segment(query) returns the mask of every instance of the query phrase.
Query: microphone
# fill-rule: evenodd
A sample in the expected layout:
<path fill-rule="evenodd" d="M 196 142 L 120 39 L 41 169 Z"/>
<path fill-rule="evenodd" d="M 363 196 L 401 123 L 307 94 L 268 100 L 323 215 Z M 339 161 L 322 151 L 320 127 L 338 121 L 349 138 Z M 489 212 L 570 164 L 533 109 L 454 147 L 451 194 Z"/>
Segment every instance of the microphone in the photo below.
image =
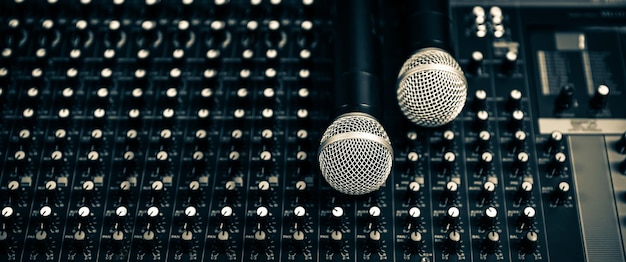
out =
<path fill-rule="evenodd" d="M 376 41 L 373 35 L 372 14 L 372 0 L 366 3 L 361 0 L 335 1 L 336 5 L 334 24 L 336 28 L 335 47 L 336 65 L 334 96 L 334 108 L 338 116 L 323 134 L 318 152 L 318 159 L 322 175 L 333 188 L 342 193 L 350 195 L 360 195 L 372 192 L 384 184 L 391 170 L 393 157 L 393 151 L 389 137 L 383 127 L 375 118 L 381 115 L 381 96 L 380 82 L 376 72 L 376 65 L 374 55 Z"/>
<path fill-rule="evenodd" d="M 415 10 L 409 17 L 410 33 L 410 47 L 415 50 L 402 66 L 397 78 L 397 99 L 401 110 L 408 119 L 419 126 L 428 127 L 435 127 L 449 123 L 459 115 L 465 104 L 467 92 L 467 82 L 461 68 L 452 55 L 450 24 L 452 24 L 449 13 L 449 0 L 408 0 L 409 10 Z"/>

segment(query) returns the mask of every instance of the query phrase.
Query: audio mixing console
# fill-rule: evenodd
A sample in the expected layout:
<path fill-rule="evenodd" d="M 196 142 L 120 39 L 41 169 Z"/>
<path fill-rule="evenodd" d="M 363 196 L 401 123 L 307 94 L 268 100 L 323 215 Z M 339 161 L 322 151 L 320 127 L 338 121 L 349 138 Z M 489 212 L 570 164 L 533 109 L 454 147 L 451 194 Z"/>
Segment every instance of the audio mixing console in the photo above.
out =
<path fill-rule="evenodd" d="M 377 55 L 382 73 L 384 116 L 380 119 L 391 139 L 395 157 L 391 174 L 380 190 L 360 196 L 347 196 L 331 188 L 320 174 L 317 157 L 321 135 L 335 116 L 331 106 L 335 63 L 333 10 L 334 1 L 281 0 L 157 0 L 135 1 L 113 0 L 4 0 L 0 7 L 0 261 L 529 261 L 626 261 L 626 58 L 626 1 L 452 1 L 454 55 L 466 74 L 468 90 L 467 104 L 457 119 L 439 128 L 420 128 L 405 120 L 395 100 L 396 76 L 407 55 L 404 1 L 379 1 L 373 17 L 381 47 Z"/>

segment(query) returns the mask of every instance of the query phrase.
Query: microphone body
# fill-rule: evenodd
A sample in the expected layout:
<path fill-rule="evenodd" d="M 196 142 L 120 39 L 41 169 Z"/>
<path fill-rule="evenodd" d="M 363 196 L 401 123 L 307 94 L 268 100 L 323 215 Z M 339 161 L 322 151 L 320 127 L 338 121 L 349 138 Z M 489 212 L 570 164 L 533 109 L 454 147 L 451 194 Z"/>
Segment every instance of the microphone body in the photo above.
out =
<path fill-rule="evenodd" d="M 397 79 L 397 99 L 401 110 L 408 119 L 419 126 L 430 127 L 440 126 L 449 123 L 457 117 L 463 109 L 467 94 L 467 84 L 464 74 L 459 65 L 451 54 L 453 49 L 451 43 L 451 21 L 449 12 L 449 2 L 445 0 L 440 1 L 424 0 L 415 1 L 409 0 L 408 5 L 412 11 L 408 18 L 410 46 L 411 50 L 415 50 L 402 66 Z"/>
<path fill-rule="evenodd" d="M 335 112 L 338 116 L 330 126 L 325 131 L 320 142 L 318 157 L 321 172 L 326 181 L 335 189 L 345 194 L 354 195 L 361 195 L 377 190 L 386 180 L 391 170 L 393 155 L 393 151 L 390 140 L 381 124 L 375 119 L 381 115 L 381 91 L 379 78 L 376 71 L 377 67 L 374 54 L 377 42 L 373 34 L 372 9 L 372 1 L 351 0 L 347 1 L 336 1 L 336 8 L 334 23 L 336 35 L 334 39 L 335 43 L 336 70 L 335 74 L 334 103 Z"/>

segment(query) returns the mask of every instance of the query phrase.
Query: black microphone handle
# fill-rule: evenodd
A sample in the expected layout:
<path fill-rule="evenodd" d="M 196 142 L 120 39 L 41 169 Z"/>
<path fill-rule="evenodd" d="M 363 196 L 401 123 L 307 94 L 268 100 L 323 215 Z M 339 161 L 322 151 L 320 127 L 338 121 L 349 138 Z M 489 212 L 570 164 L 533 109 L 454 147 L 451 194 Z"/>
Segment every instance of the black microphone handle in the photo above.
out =
<path fill-rule="evenodd" d="M 339 115 L 350 112 L 361 112 L 369 114 L 378 119 L 381 115 L 381 100 L 382 94 L 377 70 L 378 66 L 374 53 L 378 44 L 374 34 L 372 6 L 375 1 L 351 0 L 337 0 L 336 5 L 334 24 L 336 34 L 334 38 L 335 44 L 335 64 L 336 62 L 334 97 L 335 113 Z"/>
<path fill-rule="evenodd" d="M 450 14 L 449 0 L 406 0 L 409 13 L 407 24 L 407 31 L 409 34 L 409 50 L 413 52 L 423 48 L 432 47 L 441 48 L 451 54 L 454 54 L 452 46 L 451 35 L 451 27 L 453 26 Z"/>

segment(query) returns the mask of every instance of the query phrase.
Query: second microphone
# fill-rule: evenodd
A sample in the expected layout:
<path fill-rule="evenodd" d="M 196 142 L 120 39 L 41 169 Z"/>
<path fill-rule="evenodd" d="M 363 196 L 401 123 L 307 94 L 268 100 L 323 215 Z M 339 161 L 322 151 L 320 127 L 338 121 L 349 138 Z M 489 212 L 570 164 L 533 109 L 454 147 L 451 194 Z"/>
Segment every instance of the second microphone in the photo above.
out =
<path fill-rule="evenodd" d="M 380 46 L 374 35 L 373 16 L 372 12 L 375 1 L 350 0 L 348 1 L 335 1 L 336 6 L 334 23 L 336 34 L 334 38 L 335 44 L 335 86 L 333 90 L 335 115 L 339 115 L 323 134 L 318 153 L 318 158 L 321 172 L 325 179 L 332 187 L 340 192 L 351 195 L 362 195 L 376 190 L 384 184 L 391 170 L 393 159 L 393 151 L 389 137 L 377 118 L 381 116 L 381 107 L 382 91 L 378 74 L 375 51 Z"/>

